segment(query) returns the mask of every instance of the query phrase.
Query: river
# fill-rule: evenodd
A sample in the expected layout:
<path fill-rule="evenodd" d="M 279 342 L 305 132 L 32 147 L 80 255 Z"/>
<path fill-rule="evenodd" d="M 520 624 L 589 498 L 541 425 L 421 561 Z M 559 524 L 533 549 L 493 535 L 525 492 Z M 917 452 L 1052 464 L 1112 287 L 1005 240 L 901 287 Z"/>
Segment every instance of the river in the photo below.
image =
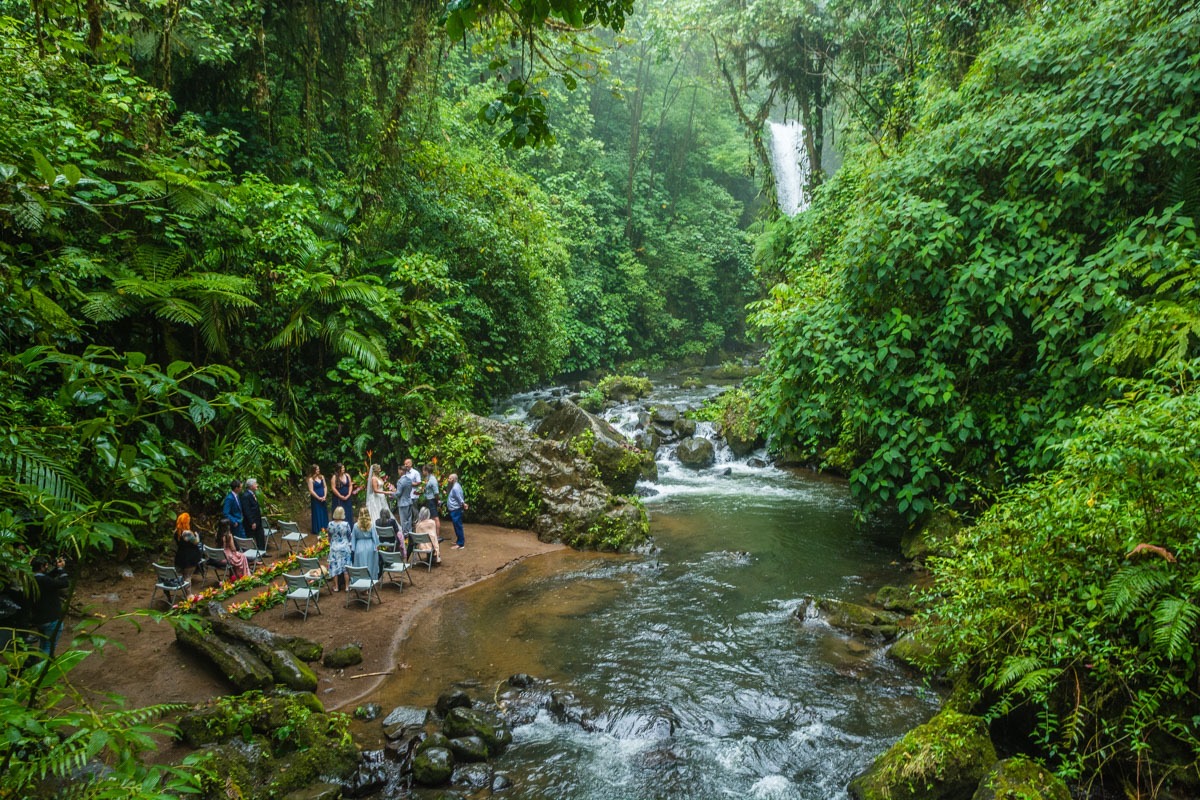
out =
<path fill-rule="evenodd" d="M 387 702 L 432 705 L 438 693 L 457 680 L 487 698 L 508 675 L 527 672 L 574 696 L 583 724 L 544 714 L 514 730 L 514 744 L 495 765 L 515 782 L 515 796 L 531 799 L 611 800 L 742 798 L 829 800 L 846 797 L 845 784 L 905 731 L 931 717 L 939 701 L 915 678 L 887 659 L 882 648 L 855 642 L 816 619 L 798 619 L 794 612 L 806 594 L 860 601 L 879 586 L 907 582 L 897 559 L 899 528 L 880 520 L 858 523 L 844 482 L 801 471 L 751 466 L 720 451 L 716 467 L 698 472 L 683 468 L 667 447 L 659 453 L 660 480 L 645 488 L 656 550 L 647 555 L 625 556 L 567 552 L 538 557 L 446 599 L 414 628 L 403 652 L 412 669 L 402 671 L 381 693 Z M 695 406 L 714 389 L 662 390 L 656 401 Z M 632 408 L 605 413 L 621 426 L 632 425 Z"/>

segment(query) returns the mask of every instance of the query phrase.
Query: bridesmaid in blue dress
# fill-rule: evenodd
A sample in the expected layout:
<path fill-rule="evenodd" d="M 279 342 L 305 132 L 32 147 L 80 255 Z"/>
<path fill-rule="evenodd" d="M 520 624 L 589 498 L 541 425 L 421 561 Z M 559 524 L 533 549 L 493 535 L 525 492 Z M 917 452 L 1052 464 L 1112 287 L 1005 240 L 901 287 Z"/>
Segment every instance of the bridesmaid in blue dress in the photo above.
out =
<path fill-rule="evenodd" d="M 320 471 L 319 465 L 314 463 L 310 467 L 307 484 L 310 495 L 311 513 L 311 533 L 318 534 L 328 527 L 329 519 L 327 505 L 328 494 L 324 478 Z"/>
<path fill-rule="evenodd" d="M 341 463 L 337 463 L 333 474 L 330 479 L 333 496 L 333 507 L 343 507 L 347 520 L 353 519 L 353 496 L 355 489 L 352 477 Z"/>

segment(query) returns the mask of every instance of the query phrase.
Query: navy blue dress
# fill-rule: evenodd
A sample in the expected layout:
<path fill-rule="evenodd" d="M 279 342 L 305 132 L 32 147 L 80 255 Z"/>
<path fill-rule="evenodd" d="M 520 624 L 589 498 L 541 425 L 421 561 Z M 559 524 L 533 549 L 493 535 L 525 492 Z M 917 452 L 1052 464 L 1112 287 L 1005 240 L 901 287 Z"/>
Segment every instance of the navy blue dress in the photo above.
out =
<path fill-rule="evenodd" d="M 326 501 L 328 497 L 323 480 L 313 480 L 313 490 L 315 493 L 326 497 L 326 500 L 319 500 L 315 498 L 310 498 L 311 502 L 311 532 L 318 533 L 323 529 L 327 528 L 329 523 L 329 514 Z"/>
<path fill-rule="evenodd" d="M 333 500 L 334 507 L 343 507 L 347 520 L 354 519 L 353 497 L 349 497 L 344 501 L 340 500 L 335 493 Z M 351 477 L 347 474 L 337 487 L 338 491 L 344 493 L 348 492 L 351 482 Z"/>

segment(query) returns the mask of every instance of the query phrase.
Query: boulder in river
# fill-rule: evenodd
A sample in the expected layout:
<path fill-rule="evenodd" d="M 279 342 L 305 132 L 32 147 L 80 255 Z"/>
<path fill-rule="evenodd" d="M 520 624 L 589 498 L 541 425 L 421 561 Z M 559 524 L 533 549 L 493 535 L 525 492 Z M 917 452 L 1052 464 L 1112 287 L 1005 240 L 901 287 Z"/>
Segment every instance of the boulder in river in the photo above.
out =
<path fill-rule="evenodd" d="M 454 770 L 454 756 L 449 748 L 435 746 L 419 750 L 414 757 L 412 765 L 413 777 L 416 782 L 425 786 L 435 786 L 442 785 L 448 782 Z"/>
<path fill-rule="evenodd" d="M 1047 768 L 1023 756 L 1000 760 L 979 784 L 971 800 L 1060 800 L 1070 800 L 1071 794 L 1064 781 Z"/>
<path fill-rule="evenodd" d="M 539 436 L 570 443 L 583 455 L 594 463 L 603 482 L 616 494 L 627 495 L 632 493 L 639 478 L 656 469 L 652 454 L 642 451 L 604 419 L 586 411 L 568 400 L 561 400 L 556 410 L 542 420 L 535 429 Z"/>
<path fill-rule="evenodd" d="M 857 800 L 969 800 L 984 777 L 998 760 L 984 719 L 945 708 L 930 721 L 913 729 L 876 760 L 868 770 L 851 781 L 848 788 L 850 795 Z"/>
<path fill-rule="evenodd" d="M 680 462 L 686 466 L 696 468 L 702 468 L 710 466 L 713 462 L 715 457 L 715 451 L 712 442 L 705 438 L 699 437 L 690 437 L 680 442 L 677 448 L 677 454 Z"/>
<path fill-rule="evenodd" d="M 804 619 L 810 617 L 814 609 L 818 615 L 832 626 L 860 637 L 880 641 L 889 641 L 898 635 L 903 617 L 898 614 L 855 603 L 829 598 L 805 598 L 795 612 L 797 617 Z"/>
<path fill-rule="evenodd" d="M 650 535 L 646 511 L 636 499 L 615 495 L 596 475 L 596 466 L 578 453 L 570 443 L 540 438 L 523 428 L 466 413 L 444 416 L 436 422 L 432 432 L 434 447 L 440 463 L 471 464 L 468 520 L 534 530 L 541 540 L 562 542 L 575 548 L 626 551 L 645 543 Z"/>
<path fill-rule="evenodd" d="M 447 715 L 443 725 L 443 733 L 451 739 L 474 736 L 482 740 L 486 744 L 489 755 L 498 755 L 512 742 L 512 735 L 506 724 L 496 716 L 486 712 L 468 708 L 460 707 L 452 709 Z"/>

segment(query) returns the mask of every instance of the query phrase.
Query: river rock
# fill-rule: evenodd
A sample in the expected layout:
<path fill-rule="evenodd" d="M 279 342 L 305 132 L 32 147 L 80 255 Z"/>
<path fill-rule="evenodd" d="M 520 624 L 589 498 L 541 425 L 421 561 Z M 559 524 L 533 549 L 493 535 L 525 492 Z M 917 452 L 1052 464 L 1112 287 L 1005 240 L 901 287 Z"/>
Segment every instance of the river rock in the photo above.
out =
<path fill-rule="evenodd" d="M 452 709 L 463 707 L 469 708 L 472 704 L 470 696 L 464 691 L 460 689 L 456 689 L 449 692 L 444 693 L 439 696 L 435 706 L 436 713 L 441 717 L 445 717 Z"/>
<path fill-rule="evenodd" d="M 679 409 L 674 406 L 667 405 L 657 406 L 651 411 L 651 421 L 671 429 L 680 418 Z"/>
<path fill-rule="evenodd" d="M 385 753 L 381 750 L 361 752 L 357 770 L 346 782 L 344 786 L 344 798 L 360 798 L 379 793 L 387 785 L 392 775 L 392 766 L 388 761 Z"/>
<path fill-rule="evenodd" d="M 674 433 L 681 438 L 686 438 L 694 436 L 698 424 L 694 420 L 683 417 L 679 417 L 672 427 Z"/>
<path fill-rule="evenodd" d="M 526 415 L 529 419 L 538 420 L 543 419 L 553 413 L 555 406 L 543 399 L 537 399 L 529 409 Z"/>
<path fill-rule="evenodd" d="M 483 762 L 474 762 L 459 766 L 454 772 L 452 782 L 453 786 L 466 790 L 473 795 L 473 793 L 486 788 L 492 784 L 493 774 L 491 765 Z"/>
<path fill-rule="evenodd" d="M 535 431 L 540 436 L 574 444 L 595 464 L 602 481 L 616 494 L 627 495 L 632 493 L 637 481 L 654 461 L 652 455 L 639 450 L 607 421 L 586 411 L 569 401 L 563 400 L 555 411 L 540 422 Z"/>
<path fill-rule="evenodd" d="M 705 438 L 691 437 L 680 442 L 677 448 L 677 454 L 681 463 L 686 466 L 696 468 L 702 468 L 710 466 L 713 462 L 715 457 L 715 451 L 712 442 Z"/>
<path fill-rule="evenodd" d="M 510 687 L 523 689 L 533 687 L 537 681 L 533 676 L 525 673 L 516 673 L 508 678 L 507 682 Z"/>
<path fill-rule="evenodd" d="M 407 733 L 419 731 L 423 728 L 428 717 L 428 711 L 423 708 L 407 706 L 399 706 L 391 711 L 384 719 L 381 724 L 385 735 L 389 740 L 399 739 Z"/>
<path fill-rule="evenodd" d="M 437 786 L 445 784 L 449 781 L 454 770 L 454 757 L 451 751 L 445 747 L 429 747 L 422 750 L 418 750 L 414 757 L 412 767 L 414 780 L 418 783 L 425 786 Z"/>
<path fill-rule="evenodd" d="M 437 422 L 445 436 L 465 436 L 487 448 L 477 470 L 472 475 L 475 484 L 468 520 L 534 530 L 542 541 L 559 541 L 576 548 L 626 551 L 646 543 L 649 533 L 648 518 L 640 503 L 615 495 L 595 474 L 595 466 L 572 449 L 568 443 L 539 438 L 523 428 L 465 413 Z"/>
<path fill-rule="evenodd" d="M 454 755 L 457 762 L 465 763 L 469 762 L 486 761 L 489 755 L 487 744 L 478 736 L 453 737 L 449 741 L 449 748 Z"/>
<path fill-rule="evenodd" d="M 929 671 L 935 667 L 932 663 L 933 648 L 927 643 L 919 632 L 914 632 L 896 640 L 887 651 L 887 655 L 894 660 L 916 670 L 923 671 Z"/>
<path fill-rule="evenodd" d="M 175 629 L 177 641 L 184 647 L 201 656 L 209 662 L 236 687 L 242 691 L 266 688 L 274 684 L 274 677 L 270 669 L 246 646 L 230 642 L 220 637 L 212 635 L 211 629 L 206 626 L 198 628 L 178 624 Z"/>
<path fill-rule="evenodd" d="M 901 549 L 904 557 L 912 561 L 924 561 L 927 556 L 944 554 L 947 546 L 962 526 L 960 519 L 955 515 L 948 512 L 933 512 L 926 516 L 919 525 L 909 529 L 901 539 Z"/>
<path fill-rule="evenodd" d="M 795 612 L 797 617 L 804 619 L 809 617 L 813 608 L 832 626 L 861 637 L 878 641 L 889 641 L 897 636 L 900 630 L 901 615 L 863 605 L 829 598 L 812 599 L 805 597 Z"/>
<path fill-rule="evenodd" d="M 363 659 L 360 645 L 351 643 L 339 647 L 325 654 L 323 663 L 326 668 L 339 669 L 362 663 Z"/>
<path fill-rule="evenodd" d="M 874 602 L 885 610 L 907 615 L 915 613 L 917 605 L 916 600 L 913 596 L 913 590 L 911 586 L 901 587 L 886 585 L 879 589 L 876 593 Z"/>
<path fill-rule="evenodd" d="M 930 722 L 913 729 L 874 762 L 867 771 L 850 782 L 848 789 L 854 800 L 969 800 L 984 777 L 998 760 L 983 718 L 961 714 L 951 709 L 943 709 Z"/>
<path fill-rule="evenodd" d="M 443 733 L 451 739 L 469 736 L 476 736 L 486 744 L 489 754 L 498 755 L 512 742 L 512 734 L 506 724 L 497 717 L 487 712 L 474 709 L 459 707 L 451 710 L 446 716 L 443 726 Z"/>
<path fill-rule="evenodd" d="M 278 649 L 269 651 L 264 661 L 269 667 L 276 682 L 296 691 L 315 692 L 318 684 L 317 676 L 312 669 L 289 650 Z"/>
<path fill-rule="evenodd" d="M 1027 758 L 1020 756 L 999 761 L 982 780 L 971 800 L 1071 800 L 1071 794 L 1064 781 L 1048 769 Z"/>

